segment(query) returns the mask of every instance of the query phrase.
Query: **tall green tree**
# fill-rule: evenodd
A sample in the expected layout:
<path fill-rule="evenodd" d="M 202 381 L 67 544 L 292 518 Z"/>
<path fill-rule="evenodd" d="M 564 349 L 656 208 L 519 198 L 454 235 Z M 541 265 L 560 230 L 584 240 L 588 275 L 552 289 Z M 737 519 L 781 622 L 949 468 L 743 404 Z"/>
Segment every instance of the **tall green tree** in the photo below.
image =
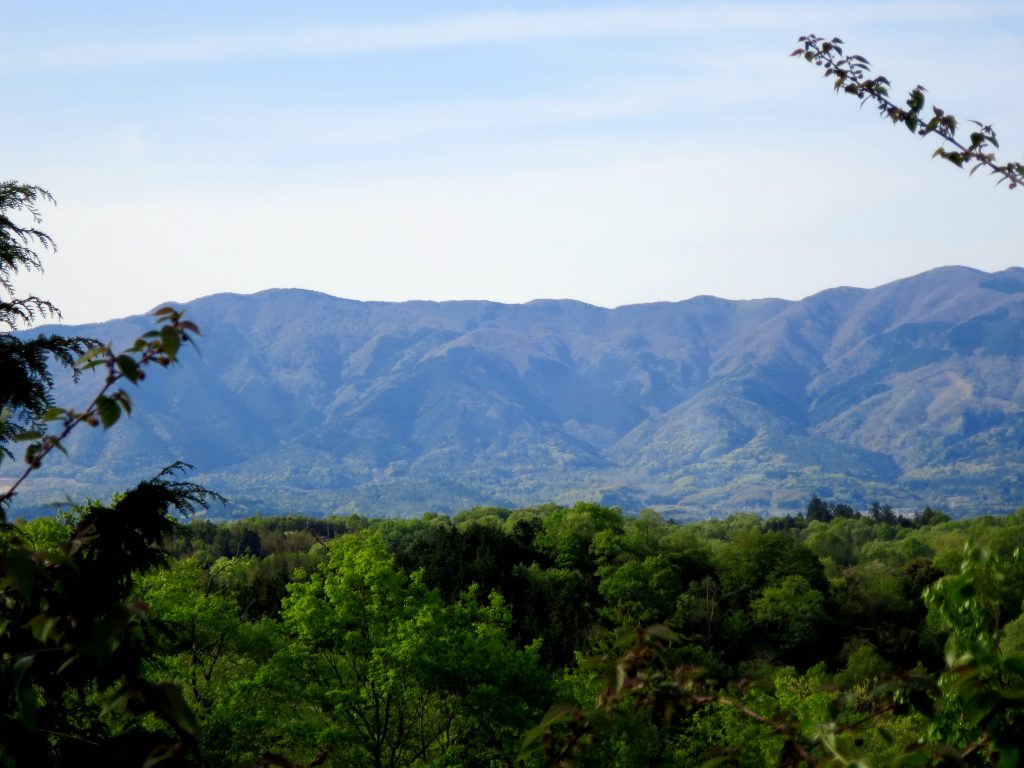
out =
<path fill-rule="evenodd" d="M 215 765 L 256 764 L 274 748 L 276 714 L 272 709 L 272 698 L 263 694 L 256 682 L 260 670 L 283 645 L 283 631 L 278 621 L 248 615 L 253 603 L 245 593 L 245 585 L 255 576 L 259 561 L 252 557 L 222 558 L 208 568 L 195 555 L 175 559 L 164 568 L 147 572 L 139 577 L 134 596 L 145 603 L 166 631 L 160 632 L 145 670 L 151 679 L 178 685 L 196 716 L 199 743 L 203 757 Z"/>
<path fill-rule="evenodd" d="M 507 632 L 511 617 L 499 596 L 481 604 L 474 589 L 454 603 L 446 604 L 437 591 L 428 589 L 419 574 L 408 575 L 396 567 L 380 535 L 350 535 L 329 543 L 328 559 L 311 574 L 299 574 L 283 604 L 282 619 L 292 639 L 289 648 L 278 656 L 266 681 L 284 697 L 304 708 L 303 720 L 320 723 L 306 748 L 316 761 L 330 765 L 393 768 L 401 766 L 510 764 L 514 758 L 518 735 L 547 702 L 547 678 L 540 666 L 536 646 L 517 651 Z"/>

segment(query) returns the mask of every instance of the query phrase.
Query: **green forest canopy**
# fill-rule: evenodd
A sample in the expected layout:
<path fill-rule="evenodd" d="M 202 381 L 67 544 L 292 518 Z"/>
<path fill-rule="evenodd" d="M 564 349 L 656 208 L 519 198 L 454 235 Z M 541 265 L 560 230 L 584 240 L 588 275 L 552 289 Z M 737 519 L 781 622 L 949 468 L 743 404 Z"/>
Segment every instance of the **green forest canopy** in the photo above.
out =
<path fill-rule="evenodd" d="M 1024 668 L 1024 570 L 1015 554 L 1024 539 L 1024 514 L 953 521 L 934 511 L 913 518 L 866 515 L 763 519 L 750 515 L 678 526 L 648 512 L 632 518 L 613 508 L 582 504 L 514 510 L 484 508 L 414 520 L 263 518 L 217 524 L 194 518 L 188 525 L 171 524 L 148 544 L 155 561 L 118 576 L 116 562 L 104 567 L 127 605 L 146 606 L 130 619 L 131 676 L 92 660 L 95 678 L 74 676 L 91 650 L 72 644 L 57 614 L 48 633 L 29 621 L 36 659 L 46 650 L 73 661 L 66 670 L 52 668 L 5 704 L 5 735 L 20 728 L 25 740 L 3 743 L 13 764 L 55 765 L 86 750 L 115 764 L 167 753 L 183 764 L 414 765 L 698 765 L 713 757 L 734 765 L 828 765 L 856 757 L 875 765 L 940 765 L 954 751 L 966 765 L 1014 759 Z M 18 524 L 4 536 L 57 562 L 98 506 Z M 162 720 L 134 717 L 135 705 L 116 706 L 127 684 L 171 696 Z M 75 570 L 99 567 L 102 533 L 84 544 Z M 69 590 L 76 573 L 53 566 L 45 590 Z M 29 635 L 8 625 L 2 642 Z"/>

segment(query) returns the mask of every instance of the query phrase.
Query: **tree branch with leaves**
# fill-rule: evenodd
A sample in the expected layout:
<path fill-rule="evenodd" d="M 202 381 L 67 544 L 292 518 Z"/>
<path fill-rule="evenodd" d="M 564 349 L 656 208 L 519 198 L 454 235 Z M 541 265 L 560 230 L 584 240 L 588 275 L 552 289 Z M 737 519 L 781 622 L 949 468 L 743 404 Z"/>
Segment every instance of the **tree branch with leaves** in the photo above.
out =
<path fill-rule="evenodd" d="M 976 126 L 966 137 L 957 133 L 962 123 L 952 114 L 933 104 L 930 115 L 926 110 L 926 88 L 917 84 L 909 93 L 903 107 L 890 98 L 891 81 L 883 76 L 870 76 L 870 63 L 864 56 L 844 53 L 842 40 L 836 36 L 829 40 L 812 34 L 799 37 L 800 46 L 790 56 L 799 57 L 824 69 L 824 77 L 832 78 L 834 90 L 852 95 L 862 103 L 874 102 L 880 116 L 903 126 L 920 137 L 936 135 L 944 142 L 933 152 L 933 157 L 942 157 L 959 168 L 969 168 L 972 175 L 982 167 L 997 177 L 997 184 L 1007 183 L 1010 190 L 1024 184 L 1024 163 L 1011 161 L 1000 164 L 993 149 L 999 149 L 999 142 L 992 126 L 976 120 L 966 121 Z"/>
<path fill-rule="evenodd" d="M 74 363 L 76 373 L 88 370 L 105 369 L 106 375 L 102 387 L 82 411 L 51 406 L 38 418 L 45 423 L 60 423 L 61 429 L 54 434 L 47 434 L 39 430 L 24 430 L 13 436 L 14 441 L 29 442 L 25 455 L 26 468 L 0 496 L 0 512 L 13 497 L 19 487 L 54 449 L 65 452 L 64 442 L 73 430 L 83 424 L 94 427 L 101 425 L 106 429 L 118 421 L 122 413 L 131 414 L 131 396 L 122 388 L 115 388 L 120 382 L 125 381 L 135 384 L 145 378 L 145 368 L 153 364 L 165 367 L 177 362 L 177 354 L 183 344 L 194 343 L 193 337 L 199 334 L 199 328 L 191 321 L 183 319 L 182 312 L 171 307 L 164 307 L 154 312 L 159 327 L 140 336 L 131 347 L 119 353 L 114 353 L 109 345 L 96 345 L 80 356 Z"/>

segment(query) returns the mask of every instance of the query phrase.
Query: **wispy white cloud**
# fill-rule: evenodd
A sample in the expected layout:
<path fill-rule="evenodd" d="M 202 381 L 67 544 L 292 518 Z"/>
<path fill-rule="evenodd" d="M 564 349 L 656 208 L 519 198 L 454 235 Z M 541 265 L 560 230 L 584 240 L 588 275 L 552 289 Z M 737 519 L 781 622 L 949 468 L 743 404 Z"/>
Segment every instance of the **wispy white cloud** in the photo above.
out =
<path fill-rule="evenodd" d="M 509 133 L 524 129 L 597 123 L 655 115 L 693 103 L 694 96 L 704 96 L 705 86 L 697 81 L 679 82 L 650 79 L 607 84 L 590 95 L 568 94 L 559 98 L 447 101 L 377 108 L 261 114 L 257 119 L 263 130 L 256 134 L 244 131 L 244 122 L 254 120 L 252 114 L 236 115 L 229 112 L 211 116 L 189 128 L 203 135 L 208 141 L 215 136 L 230 144 L 232 151 L 259 153 L 287 149 L 298 143 L 306 150 L 312 148 L 379 145 L 418 139 L 498 131 Z"/>
<path fill-rule="evenodd" d="M 433 18 L 411 22 L 363 24 L 330 24 L 218 34 L 185 38 L 85 44 L 46 48 L 16 59 L 15 68 L 100 66 L 148 63 L 200 62 L 228 60 L 335 56 L 480 44 L 497 44 L 566 38 L 697 35 L 722 30 L 792 28 L 796 19 L 805 27 L 823 19 L 836 24 L 858 24 L 915 20 L 997 19 L 1024 18 L 1024 5 L 1019 2 L 972 3 L 964 2 L 825 2 L 750 2 L 678 6 L 632 6 L 527 12 L 486 12 Z"/>

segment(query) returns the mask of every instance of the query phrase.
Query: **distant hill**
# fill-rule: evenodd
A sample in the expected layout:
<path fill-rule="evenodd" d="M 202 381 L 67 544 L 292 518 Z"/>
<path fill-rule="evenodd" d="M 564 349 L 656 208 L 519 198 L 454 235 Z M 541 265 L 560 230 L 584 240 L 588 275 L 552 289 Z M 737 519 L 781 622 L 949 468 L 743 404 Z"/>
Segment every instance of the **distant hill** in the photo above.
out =
<path fill-rule="evenodd" d="M 66 496 L 106 495 L 180 458 L 197 466 L 196 478 L 232 498 L 234 514 L 283 511 L 318 513 L 355 511 L 377 515 L 448 512 L 480 504 L 516 505 L 594 499 L 629 510 L 649 506 L 683 518 L 736 511 L 793 512 L 813 494 L 862 506 L 876 499 L 900 507 L 936 506 L 956 514 L 1008 511 L 1024 504 L 1024 268 L 992 273 L 950 266 L 872 289 L 837 288 L 800 300 L 728 301 L 711 297 L 604 309 L 573 301 L 542 300 L 514 306 L 487 302 L 357 302 L 302 290 L 272 290 L 253 295 L 215 295 L 184 305 L 203 330 L 199 356 L 187 352 L 178 368 L 154 372 L 135 393 L 136 414 L 108 432 L 81 432 L 70 444 L 70 457 L 51 461 L 16 502 L 15 511 Z M 149 328 L 148 317 L 57 329 L 124 343 Z M 97 384 L 86 376 L 81 385 L 61 384 L 57 401 L 81 404 Z"/>

